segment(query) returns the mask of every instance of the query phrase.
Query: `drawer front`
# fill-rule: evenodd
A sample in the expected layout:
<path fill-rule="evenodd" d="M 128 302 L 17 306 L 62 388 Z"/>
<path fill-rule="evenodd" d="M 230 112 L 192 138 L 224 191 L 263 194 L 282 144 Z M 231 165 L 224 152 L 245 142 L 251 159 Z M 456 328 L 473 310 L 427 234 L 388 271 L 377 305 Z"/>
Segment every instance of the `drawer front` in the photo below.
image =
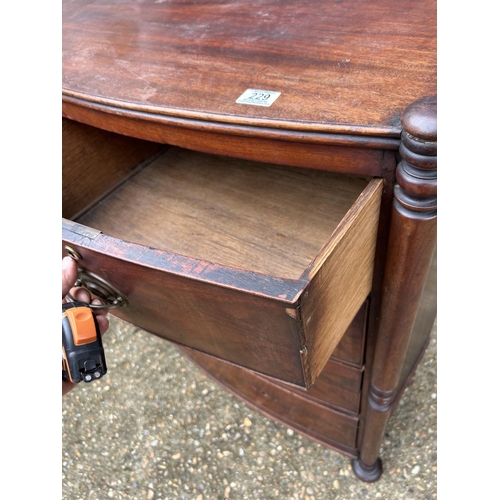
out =
<path fill-rule="evenodd" d="M 325 366 L 320 375 L 315 381 L 314 385 L 306 391 L 301 388 L 296 388 L 293 386 L 276 381 L 276 385 L 281 385 L 282 388 L 295 393 L 300 397 L 333 409 L 347 412 L 353 416 L 358 416 L 359 410 L 363 370 L 341 363 L 334 361 L 332 357 Z"/>
<path fill-rule="evenodd" d="M 366 325 L 368 314 L 368 300 L 361 307 L 332 354 L 331 359 L 350 364 L 356 367 L 361 368 L 364 364 Z"/>
<path fill-rule="evenodd" d="M 359 413 L 360 398 L 363 373 L 365 330 L 368 306 L 367 300 L 360 309 L 350 325 L 319 376 L 307 392 L 300 388 L 296 388 L 284 383 L 282 387 L 295 392 L 301 397 L 338 410 L 350 413 L 356 417 Z"/>
<path fill-rule="evenodd" d="M 306 392 L 272 380 L 245 369 L 188 348 L 181 348 L 182 352 L 200 368 L 222 385 L 250 406 L 264 414 L 308 436 L 347 454 L 354 454 L 358 425 L 358 415 L 350 415 L 318 402 L 308 397 Z"/>
<path fill-rule="evenodd" d="M 281 170 L 272 166 L 233 161 L 226 167 L 224 159 L 173 149 L 150 165 L 80 219 L 91 226 L 63 219 L 63 248 L 68 246 L 81 255 L 80 267 L 101 277 L 120 290 L 128 298 L 128 306 L 114 311 L 117 316 L 161 337 L 298 386 L 308 388 L 319 375 L 370 292 L 382 182 L 379 178 L 369 181 L 350 180 L 324 173 Z M 327 213 L 337 213 L 333 232 L 321 224 Z M 340 347 L 340 355 L 354 360 L 352 347 Z M 202 246 L 211 260 L 203 260 Z M 338 193 L 330 193 L 338 184 L 342 186 Z M 288 276 L 289 261 L 293 263 L 293 272 Z"/>
<path fill-rule="evenodd" d="M 338 363 L 330 359 L 324 368 L 312 387 L 306 392 L 301 389 L 291 388 L 303 397 L 319 403 L 326 406 L 345 411 L 357 416 L 359 412 L 360 395 L 363 371 L 359 369 L 340 363 Z"/>
<path fill-rule="evenodd" d="M 63 230 L 63 243 L 79 253 L 83 258 L 78 262 L 81 266 L 94 271 L 124 294 L 128 301 L 127 307 L 112 310 L 114 315 L 161 337 L 301 386 L 305 384 L 300 354 L 300 342 L 295 318 L 289 315 L 286 302 L 256 294 L 256 289 L 261 288 L 260 293 L 271 292 L 272 283 L 259 283 L 258 277 L 246 272 L 229 273 L 217 266 L 174 255 L 167 259 L 164 253 L 119 241 L 104 235 L 99 235 L 92 239 L 77 235 L 73 224 L 70 230 Z M 289 291 L 292 296 L 297 290 L 290 287 Z"/>

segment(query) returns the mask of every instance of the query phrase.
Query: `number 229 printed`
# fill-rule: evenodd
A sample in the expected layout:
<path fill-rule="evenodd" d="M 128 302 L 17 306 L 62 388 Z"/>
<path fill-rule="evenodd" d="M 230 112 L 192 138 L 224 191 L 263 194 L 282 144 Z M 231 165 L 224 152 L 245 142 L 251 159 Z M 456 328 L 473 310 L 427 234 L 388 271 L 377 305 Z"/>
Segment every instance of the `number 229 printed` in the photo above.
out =
<path fill-rule="evenodd" d="M 239 104 L 244 104 L 270 107 L 273 103 L 281 94 L 280 92 L 272 91 L 251 89 L 247 89 L 235 102 Z"/>

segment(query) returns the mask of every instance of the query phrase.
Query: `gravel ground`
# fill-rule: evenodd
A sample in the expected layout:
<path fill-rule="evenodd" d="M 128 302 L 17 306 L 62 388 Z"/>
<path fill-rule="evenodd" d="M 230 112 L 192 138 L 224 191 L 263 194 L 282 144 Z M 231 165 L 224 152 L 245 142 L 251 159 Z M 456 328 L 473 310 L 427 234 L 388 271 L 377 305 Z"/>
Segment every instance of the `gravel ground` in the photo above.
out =
<path fill-rule="evenodd" d="M 385 472 L 377 483 L 369 484 L 359 481 L 352 472 L 349 459 L 312 441 L 257 413 L 216 384 L 180 354 L 174 346 L 112 317 L 110 329 L 104 337 L 109 372 L 102 381 L 87 385 L 82 384 L 63 398 L 62 500 L 145 499 L 181 499 L 194 500 L 217 499 L 303 499 L 308 500 L 333 499 L 437 499 L 436 393 L 436 324 L 433 330 L 430 346 L 411 383 L 389 423 L 381 455 Z"/>

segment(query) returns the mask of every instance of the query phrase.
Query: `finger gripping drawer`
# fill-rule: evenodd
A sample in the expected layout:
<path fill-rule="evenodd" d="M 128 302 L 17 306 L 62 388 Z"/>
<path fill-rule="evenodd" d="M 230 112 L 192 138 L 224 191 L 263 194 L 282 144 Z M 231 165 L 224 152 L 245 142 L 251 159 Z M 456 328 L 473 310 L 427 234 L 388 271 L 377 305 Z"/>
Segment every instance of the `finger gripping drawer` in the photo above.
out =
<path fill-rule="evenodd" d="M 112 191 L 75 221 L 63 219 L 63 242 L 81 254 L 80 266 L 99 275 L 127 295 L 128 306 L 113 311 L 117 316 L 161 337 L 296 385 L 307 388 L 314 382 L 370 291 L 371 285 L 382 181 L 348 177 L 326 172 L 288 168 L 225 158 L 172 148 Z"/>

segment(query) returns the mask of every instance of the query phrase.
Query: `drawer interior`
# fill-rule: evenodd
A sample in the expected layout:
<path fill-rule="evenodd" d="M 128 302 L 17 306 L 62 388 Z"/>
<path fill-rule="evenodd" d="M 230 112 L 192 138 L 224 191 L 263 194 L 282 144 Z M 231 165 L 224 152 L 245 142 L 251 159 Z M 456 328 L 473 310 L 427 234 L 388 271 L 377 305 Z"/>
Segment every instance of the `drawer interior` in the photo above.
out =
<path fill-rule="evenodd" d="M 306 389 L 314 383 L 370 293 L 383 180 L 302 168 L 296 168 L 225 157 L 132 139 L 69 121 L 63 128 L 63 252 L 68 247 L 79 254 L 81 271 L 113 286 L 127 299 L 127 307 L 113 310 L 117 316 L 165 339 Z M 362 362 L 362 337 L 338 351 L 341 359 L 356 366 Z M 358 329 L 363 333 L 363 315 Z"/>
<path fill-rule="evenodd" d="M 110 236 L 202 260 L 283 278 L 298 279 L 318 254 L 342 219 L 368 184 L 369 179 L 306 169 L 292 169 L 273 165 L 220 157 L 177 148 L 171 148 L 132 176 L 77 219 L 79 223 L 95 228 Z"/>

